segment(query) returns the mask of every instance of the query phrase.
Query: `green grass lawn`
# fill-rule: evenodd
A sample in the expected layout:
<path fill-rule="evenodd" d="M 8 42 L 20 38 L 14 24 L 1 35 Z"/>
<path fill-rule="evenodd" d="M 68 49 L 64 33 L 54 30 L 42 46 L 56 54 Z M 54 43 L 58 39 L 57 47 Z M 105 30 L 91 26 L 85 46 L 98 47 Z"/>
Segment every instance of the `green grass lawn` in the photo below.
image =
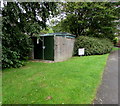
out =
<path fill-rule="evenodd" d="M 105 66 L 108 55 L 108 54 L 104 55 L 89 56 L 79 57 L 74 57 L 72 58 L 67 61 L 55 63 L 48 63 L 32 62 L 28 62 L 26 66 L 16 69 L 7 69 L 3 71 L 3 89 L 2 87 L 3 93 L 3 104 L 91 104 L 96 95 L 96 91 L 101 81 L 102 74 Z"/>
<path fill-rule="evenodd" d="M 116 47 L 113 47 L 112 51 L 120 50 L 120 48 Z"/>

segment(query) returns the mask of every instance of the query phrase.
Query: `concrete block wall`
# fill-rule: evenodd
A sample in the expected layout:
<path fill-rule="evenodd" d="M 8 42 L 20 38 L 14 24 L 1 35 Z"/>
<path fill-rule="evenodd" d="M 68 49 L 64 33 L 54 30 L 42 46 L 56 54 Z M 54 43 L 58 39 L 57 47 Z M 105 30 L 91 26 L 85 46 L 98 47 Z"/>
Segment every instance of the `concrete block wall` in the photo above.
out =
<path fill-rule="evenodd" d="M 54 39 L 54 61 L 57 62 L 66 60 L 72 57 L 73 54 L 74 44 L 75 39 L 73 38 L 69 38 L 65 37 L 55 36 Z"/>

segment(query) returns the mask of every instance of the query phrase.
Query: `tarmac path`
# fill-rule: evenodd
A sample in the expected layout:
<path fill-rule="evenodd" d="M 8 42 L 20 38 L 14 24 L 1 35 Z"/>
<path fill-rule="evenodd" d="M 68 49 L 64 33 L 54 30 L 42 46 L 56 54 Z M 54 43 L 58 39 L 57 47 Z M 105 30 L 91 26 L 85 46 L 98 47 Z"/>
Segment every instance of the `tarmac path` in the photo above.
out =
<path fill-rule="evenodd" d="M 97 93 L 96 98 L 94 101 L 94 104 L 118 104 L 118 59 L 120 62 L 120 49 L 118 53 L 118 51 L 115 51 L 111 52 L 108 58 L 107 62 L 103 76 L 102 82 L 99 88 Z"/>

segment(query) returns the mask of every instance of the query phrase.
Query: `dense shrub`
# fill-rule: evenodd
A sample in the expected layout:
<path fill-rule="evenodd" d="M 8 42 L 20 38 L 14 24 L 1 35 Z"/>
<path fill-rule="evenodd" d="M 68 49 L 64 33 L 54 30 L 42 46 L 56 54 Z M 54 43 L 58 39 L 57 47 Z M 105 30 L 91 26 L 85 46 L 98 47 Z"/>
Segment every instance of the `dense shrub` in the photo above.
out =
<path fill-rule="evenodd" d="M 2 67 L 4 68 L 15 67 L 19 67 L 23 65 L 22 61 L 18 60 L 20 59 L 20 54 L 19 54 L 15 51 L 13 51 L 8 48 L 3 47 L 2 50 L 3 50 L 2 59 Z"/>
<path fill-rule="evenodd" d="M 23 65 L 23 61 L 27 60 L 30 50 L 31 46 L 31 42 L 29 38 L 24 34 L 17 35 L 17 32 L 16 35 L 12 34 L 14 35 L 8 34 L 3 34 L 2 37 L 2 68 L 6 68 L 15 67 L 13 68 L 19 67 Z"/>
<path fill-rule="evenodd" d="M 92 55 L 103 54 L 108 53 L 112 50 L 113 46 L 112 42 L 110 40 L 106 39 L 101 39 L 92 37 L 82 36 L 78 36 L 80 37 L 76 38 L 74 50 L 74 55 L 78 55 L 78 48 L 85 48 L 85 55 Z"/>

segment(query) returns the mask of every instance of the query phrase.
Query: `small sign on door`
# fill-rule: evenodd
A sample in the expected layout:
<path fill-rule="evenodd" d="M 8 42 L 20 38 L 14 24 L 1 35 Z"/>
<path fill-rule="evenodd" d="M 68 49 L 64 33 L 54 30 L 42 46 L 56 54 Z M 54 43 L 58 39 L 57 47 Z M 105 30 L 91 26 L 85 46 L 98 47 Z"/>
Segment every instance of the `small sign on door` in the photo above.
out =
<path fill-rule="evenodd" d="M 43 46 L 43 49 L 45 49 L 45 46 Z"/>
<path fill-rule="evenodd" d="M 39 44 L 39 39 L 37 37 L 37 44 Z"/>
<path fill-rule="evenodd" d="M 79 48 L 78 51 L 78 55 L 82 56 L 83 54 L 84 56 L 85 48 Z"/>

